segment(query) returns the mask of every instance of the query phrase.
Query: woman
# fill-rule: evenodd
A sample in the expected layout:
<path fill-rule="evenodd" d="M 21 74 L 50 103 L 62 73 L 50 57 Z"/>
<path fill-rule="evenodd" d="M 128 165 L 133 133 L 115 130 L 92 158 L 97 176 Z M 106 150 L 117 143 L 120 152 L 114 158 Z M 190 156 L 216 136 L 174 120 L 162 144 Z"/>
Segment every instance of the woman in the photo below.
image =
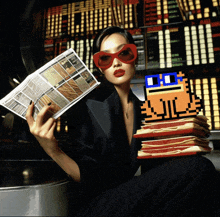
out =
<path fill-rule="evenodd" d="M 68 144 L 64 144 L 61 151 L 54 135 L 54 131 L 56 123 L 54 119 L 50 118 L 45 120 L 46 115 L 51 106 L 45 106 L 38 115 L 35 122 L 32 116 L 33 102 L 29 107 L 26 117 L 31 131 L 46 152 L 78 185 L 79 192 L 84 205 L 75 213 L 79 216 L 177 216 L 188 215 L 197 216 L 207 210 L 209 215 L 214 208 L 212 197 L 218 180 L 218 176 L 213 165 L 206 159 L 198 156 L 170 159 L 148 170 L 145 174 L 138 177 L 133 177 L 141 163 L 137 158 L 137 152 L 140 147 L 140 141 L 131 137 L 141 125 L 141 118 L 140 103 L 130 90 L 130 82 L 135 73 L 136 49 L 131 35 L 124 30 L 117 27 L 108 27 L 99 34 L 94 42 L 94 62 L 106 79 L 108 84 L 97 89 L 67 112 L 69 126 L 70 130 Z"/>

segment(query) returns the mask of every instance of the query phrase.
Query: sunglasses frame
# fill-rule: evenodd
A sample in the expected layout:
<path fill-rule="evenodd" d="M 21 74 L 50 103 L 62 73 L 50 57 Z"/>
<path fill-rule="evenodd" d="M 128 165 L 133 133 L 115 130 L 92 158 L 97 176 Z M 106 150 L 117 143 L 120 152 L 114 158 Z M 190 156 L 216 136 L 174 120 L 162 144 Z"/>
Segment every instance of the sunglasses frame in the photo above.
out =
<path fill-rule="evenodd" d="M 130 63 L 136 60 L 137 56 L 137 49 L 135 44 L 125 44 L 122 48 L 122 49 L 115 53 L 109 53 L 102 51 L 98 52 L 93 55 L 93 59 L 95 64 L 98 68 L 105 69 L 109 68 L 112 64 L 114 59 L 116 58 L 120 60 L 121 62 L 129 64 Z M 118 58 L 118 56 L 122 51 L 127 50 L 125 49 L 129 47 L 130 48 L 134 56 L 135 57 L 128 61 L 123 61 L 122 59 Z M 112 56 L 110 57 L 112 58 L 109 64 L 105 66 L 100 66 L 99 63 L 99 57 L 104 54 L 108 56 Z"/>

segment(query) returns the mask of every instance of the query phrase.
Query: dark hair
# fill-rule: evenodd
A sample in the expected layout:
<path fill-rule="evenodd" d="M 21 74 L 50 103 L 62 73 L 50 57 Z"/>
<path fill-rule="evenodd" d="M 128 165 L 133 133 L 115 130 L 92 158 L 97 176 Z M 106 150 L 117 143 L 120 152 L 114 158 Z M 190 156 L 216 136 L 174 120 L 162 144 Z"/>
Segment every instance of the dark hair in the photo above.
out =
<path fill-rule="evenodd" d="M 133 38 L 131 34 L 125 30 L 119 27 L 115 26 L 111 26 L 109 27 L 108 27 L 102 30 L 97 34 L 95 40 L 94 38 L 93 49 L 93 54 L 94 54 L 100 51 L 101 44 L 103 40 L 106 36 L 109 36 L 115 33 L 118 33 L 125 37 L 125 39 L 127 39 L 130 44 L 134 44 L 134 42 Z"/>

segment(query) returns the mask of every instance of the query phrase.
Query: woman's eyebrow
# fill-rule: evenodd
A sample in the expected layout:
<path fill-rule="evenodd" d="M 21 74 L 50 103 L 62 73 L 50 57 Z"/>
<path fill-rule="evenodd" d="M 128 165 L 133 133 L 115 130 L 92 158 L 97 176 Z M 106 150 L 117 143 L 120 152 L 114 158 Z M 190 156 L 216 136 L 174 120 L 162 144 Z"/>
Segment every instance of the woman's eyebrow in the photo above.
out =
<path fill-rule="evenodd" d="M 117 51 L 121 50 L 121 48 L 126 44 L 122 44 L 116 47 L 116 49 L 117 50 L 116 53 Z M 102 50 L 102 51 L 107 53 L 111 53 L 109 49 L 107 50 Z"/>

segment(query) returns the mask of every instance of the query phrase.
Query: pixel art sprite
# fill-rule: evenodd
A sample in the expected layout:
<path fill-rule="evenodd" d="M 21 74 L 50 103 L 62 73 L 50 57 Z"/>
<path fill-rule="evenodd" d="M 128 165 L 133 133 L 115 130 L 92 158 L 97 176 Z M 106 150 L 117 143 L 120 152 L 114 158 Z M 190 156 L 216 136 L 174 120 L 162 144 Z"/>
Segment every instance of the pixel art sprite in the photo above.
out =
<path fill-rule="evenodd" d="M 146 94 L 146 98 L 145 102 L 142 106 L 142 114 L 146 114 L 145 121 L 152 121 L 172 119 L 186 117 L 196 116 L 202 108 L 202 102 L 200 98 L 190 91 L 189 81 L 182 72 L 171 72 L 169 73 L 157 74 L 145 76 Z"/>

